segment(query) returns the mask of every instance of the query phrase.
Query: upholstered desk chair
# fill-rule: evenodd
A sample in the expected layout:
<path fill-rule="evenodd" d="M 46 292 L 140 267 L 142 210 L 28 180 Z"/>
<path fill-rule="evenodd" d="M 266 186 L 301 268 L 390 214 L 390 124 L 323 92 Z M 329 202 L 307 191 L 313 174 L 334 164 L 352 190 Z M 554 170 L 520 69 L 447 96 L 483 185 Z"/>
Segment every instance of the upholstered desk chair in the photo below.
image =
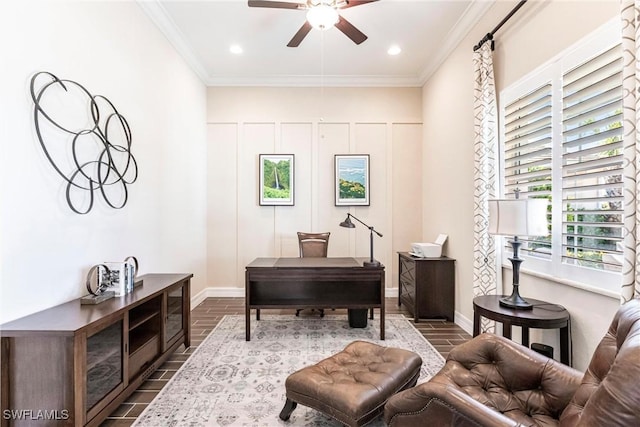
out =
<path fill-rule="evenodd" d="M 619 427 L 640 426 L 640 300 L 635 299 L 620 307 L 604 337 L 596 348 L 586 373 L 580 372 L 500 336 L 489 334 L 482 334 L 450 351 L 445 367 L 429 381 L 392 396 L 385 405 L 384 418 L 389 427 L 427 426 L 500 426 Z"/>
<path fill-rule="evenodd" d="M 300 257 L 327 257 L 330 232 L 318 233 L 313 233 L 297 232 L 298 237 Z M 321 317 L 324 317 L 324 309 L 320 309 L 320 313 Z M 296 315 L 297 317 L 302 309 L 296 309 Z"/>
<path fill-rule="evenodd" d="M 330 232 L 320 233 L 311 233 L 297 232 L 298 237 L 300 257 L 327 257 L 329 237 L 330 237 Z"/>

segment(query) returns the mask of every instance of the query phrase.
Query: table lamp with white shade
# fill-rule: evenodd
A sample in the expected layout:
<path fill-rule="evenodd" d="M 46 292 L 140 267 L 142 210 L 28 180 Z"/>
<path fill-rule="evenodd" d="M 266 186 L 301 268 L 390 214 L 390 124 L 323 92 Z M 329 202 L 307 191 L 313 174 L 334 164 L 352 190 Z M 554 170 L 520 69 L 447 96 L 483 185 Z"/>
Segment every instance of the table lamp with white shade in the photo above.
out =
<path fill-rule="evenodd" d="M 489 234 L 501 236 L 514 236 L 509 242 L 513 249 L 513 257 L 509 258 L 513 267 L 513 290 L 511 295 L 501 298 L 499 302 L 501 306 L 517 309 L 532 309 L 532 305 L 519 295 L 519 281 L 520 265 L 523 261 L 518 255 L 521 244 L 517 236 L 548 236 L 547 215 L 548 200 L 540 198 L 530 198 L 522 199 L 518 198 L 518 191 L 515 199 L 501 199 L 489 200 Z"/>

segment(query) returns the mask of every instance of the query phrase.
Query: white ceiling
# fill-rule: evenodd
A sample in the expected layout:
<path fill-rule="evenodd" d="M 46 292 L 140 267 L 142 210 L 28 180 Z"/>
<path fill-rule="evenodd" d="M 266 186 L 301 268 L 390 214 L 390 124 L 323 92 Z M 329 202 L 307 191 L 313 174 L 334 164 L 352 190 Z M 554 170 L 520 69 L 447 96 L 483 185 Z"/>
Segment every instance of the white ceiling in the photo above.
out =
<path fill-rule="evenodd" d="M 492 4 L 494 0 L 383 0 L 341 10 L 341 15 L 369 37 L 358 46 L 335 27 L 325 31 L 312 30 L 296 49 L 285 46 L 305 21 L 305 11 L 283 9 L 249 8 L 246 0 L 139 0 L 140 5 L 205 83 L 210 86 L 228 85 L 297 86 L 421 86 L 462 39 Z M 388 56 L 387 51 L 392 44 L 397 44 L 403 51 L 397 56 Z M 239 55 L 230 53 L 229 49 L 232 44 L 240 45 L 244 52 Z M 301 3 L 305 0 L 290 0 Z"/>

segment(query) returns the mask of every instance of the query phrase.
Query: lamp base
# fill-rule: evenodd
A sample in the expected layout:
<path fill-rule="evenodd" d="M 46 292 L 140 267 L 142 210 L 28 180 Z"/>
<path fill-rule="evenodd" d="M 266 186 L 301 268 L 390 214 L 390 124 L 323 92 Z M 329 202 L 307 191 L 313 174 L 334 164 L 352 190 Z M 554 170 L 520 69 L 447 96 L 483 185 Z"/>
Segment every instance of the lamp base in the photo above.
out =
<path fill-rule="evenodd" d="M 508 259 L 511 261 L 513 269 L 513 287 L 512 294 L 507 297 L 500 298 L 499 305 L 505 307 L 517 310 L 531 310 L 534 306 L 519 296 L 519 278 L 520 264 L 524 261 L 518 257 L 518 250 L 521 245 L 521 243 L 515 235 L 514 239 L 510 242 L 513 249 L 513 257 Z"/>
<path fill-rule="evenodd" d="M 500 306 L 506 307 L 518 310 L 531 310 L 533 307 L 533 305 L 522 298 L 519 294 L 517 285 L 514 285 L 514 289 L 512 294 L 507 297 L 500 298 L 499 303 Z"/>
<path fill-rule="evenodd" d="M 363 264 L 364 267 L 380 267 L 381 265 L 381 263 L 379 261 L 375 260 L 371 261 L 364 261 Z"/>

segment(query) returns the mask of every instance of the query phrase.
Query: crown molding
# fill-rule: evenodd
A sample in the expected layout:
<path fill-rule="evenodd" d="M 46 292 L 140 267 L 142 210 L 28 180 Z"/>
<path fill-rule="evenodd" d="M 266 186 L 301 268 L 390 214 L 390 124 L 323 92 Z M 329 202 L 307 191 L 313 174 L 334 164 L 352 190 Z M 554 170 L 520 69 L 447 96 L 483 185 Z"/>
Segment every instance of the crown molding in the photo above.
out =
<path fill-rule="evenodd" d="M 457 47 L 489 9 L 493 6 L 496 0 L 473 0 L 451 30 L 447 35 L 444 42 L 435 57 L 423 71 L 420 76 L 419 80 L 423 86 L 427 81 Z"/>
<path fill-rule="evenodd" d="M 423 85 L 417 77 L 377 76 L 367 76 L 353 75 L 349 76 L 333 75 L 327 75 L 323 76 L 315 75 L 280 75 L 276 76 L 252 76 L 248 77 L 230 76 L 218 76 L 210 78 L 207 82 L 207 86 L 256 86 L 279 87 L 391 87 L 422 87 Z"/>
<path fill-rule="evenodd" d="M 265 76 L 210 76 L 199 58 L 192 49 L 183 34 L 158 0 L 135 0 L 140 7 L 165 36 L 205 85 L 210 86 L 250 86 L 307 87 L 311 86 L 352 87 L 422 87 L 465 37 L 484 14 L 494 4 L 495 0 L 473 0 L 466 10 L 446 37 L 434 59 L 418 76 L 329 76 L 309 75 L 305 76 L 293 75 Z"/>
<path fill-rule="evenodd" d="M 159 29 L 200 79 L 203 83 L 207 84 L 209 77 L 207 72 L 198 57 L 188 44 L 183 34 L 158 0 L 135 0 L 139 6 Z"/>

